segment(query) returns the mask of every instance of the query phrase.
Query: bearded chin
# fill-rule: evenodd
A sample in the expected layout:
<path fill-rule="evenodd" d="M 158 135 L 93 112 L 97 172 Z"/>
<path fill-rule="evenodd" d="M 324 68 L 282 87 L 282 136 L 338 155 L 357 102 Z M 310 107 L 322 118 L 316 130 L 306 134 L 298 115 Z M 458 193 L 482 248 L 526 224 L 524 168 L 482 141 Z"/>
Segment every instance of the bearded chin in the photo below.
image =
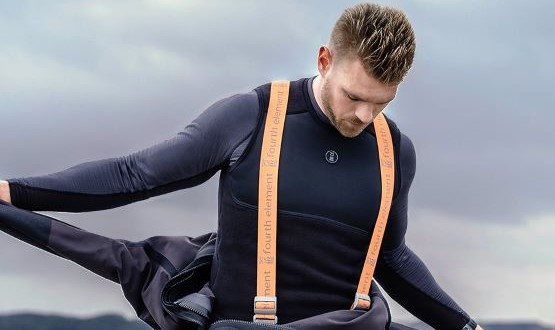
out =
<path fill-rule="evenodd" d="M 342 127 L 341 122 L 337 120 L 331 107 L 323 101 L 325 109 L 324 111 L 328 113 L 329 115 L 328 117 L 330 122 L 341 135 L 348 138 L 352 138 L 357 136 L 363 131 L 352 131 L 345 127 Z"/>
<path fill-rule="evenodd" d="M 361 132 L 355 132 L 349 131 L 345 129 L 342 129 L 341 124 L 337 119 L 333 110 L 331 106 L 329 90 L 329 86 L 325 81 L 322 88 L 322 102 L 323 108 L 322 110 L 326 115 L 328 119 L 338 132 L 345 137 L 351 138 L 356 136 Z"/>
<path fill-rule="evenodd" d="M 352 137 L 347 134 L 344 133 L 346 133 L 345 131 L 341 129 L 340 124 L 335 116 L 334 112 L 330 104 L 328 95 L 325 93 L 323 93 L 322 98 L 323 106 L 323 110 L 326 114 L 330 122 L 340 134 L 347 137 Z"/>

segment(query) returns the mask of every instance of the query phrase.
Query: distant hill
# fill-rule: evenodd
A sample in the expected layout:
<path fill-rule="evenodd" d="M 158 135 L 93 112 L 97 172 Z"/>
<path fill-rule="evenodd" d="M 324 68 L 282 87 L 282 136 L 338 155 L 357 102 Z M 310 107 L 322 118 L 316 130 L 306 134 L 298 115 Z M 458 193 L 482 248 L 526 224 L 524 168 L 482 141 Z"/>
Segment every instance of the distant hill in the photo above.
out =
<path fill-rule="evenodd" d="M 148 330 L 152 328 L 140 321 L 130 321 L 118 315 L 107 315 L 86 319 L 49 315 L 27 314 L 16 314 L 0 316 L 0 330 Z"/>
<path fill-rule="evenodd" d="M 542 325 L 536 322 L 479 322 L 482 327 L 486 330 L 555 330 L 555 327 L 550 326 Z M 410 325 L 420 330 L 428 330 L 432 328 L 423 323 L 416 324 Z"/>
<path fill-rule="evenodd" d="M 529 322 L 524 322 L 520 323 L 503 323 L 485 324 L 484 326 L 485 330 L 555 330 L 555 327 L 548 327 L 537 323 Z"/>
<path fill-rule="evenodd" d="M 28 314 L 15 314 L 11 315 L 0 315 L 0 330 L 147 330 L 151 329 L 147 324 L 137 320 L 128 320 L 118 315 L 107 315 L 91 318 L 77 318 L 52 315 Z M 555 327 L 550 327 L 533 322 L 491 323 L 481 323 L 485 330 L 555 330 Z M 412 325 L 419 329 L 432 329 L 423 324 Z"/>

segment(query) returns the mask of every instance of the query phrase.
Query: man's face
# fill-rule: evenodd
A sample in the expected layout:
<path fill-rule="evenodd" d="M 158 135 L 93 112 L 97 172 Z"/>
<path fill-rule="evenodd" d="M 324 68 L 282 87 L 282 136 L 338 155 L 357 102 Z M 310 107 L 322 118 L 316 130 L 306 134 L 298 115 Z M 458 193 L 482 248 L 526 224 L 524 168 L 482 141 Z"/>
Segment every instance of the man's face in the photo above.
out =
<path fill-rule="evenodd" d="M 322 63 L 319 58 L 319 68 L 322 79 L 321 91 L 322 109 L 335 127 L 344 137 L 354 137 L 360 134 L 387 105 L 396 96 L 397 85 L 391 86 L 380 83 L 365 70 L 359 58 L 350 58 L 340 59 L 334 58 L 327 63 Z M 330 50 L 323 46 L 320 51 L 320 57 L 328 55 L 331 60 Z"/>

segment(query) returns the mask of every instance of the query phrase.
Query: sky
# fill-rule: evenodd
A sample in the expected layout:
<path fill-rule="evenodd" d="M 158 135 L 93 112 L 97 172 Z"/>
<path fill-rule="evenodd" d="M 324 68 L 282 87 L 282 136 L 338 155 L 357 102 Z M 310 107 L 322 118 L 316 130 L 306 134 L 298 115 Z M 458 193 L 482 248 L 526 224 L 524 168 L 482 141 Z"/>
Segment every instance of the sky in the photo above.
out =
<path fill-rule="evenodd" d="M 417 48 L 413 67 L 400 87 L 396 98 L 385 111 L 416 146 L 417 170 L 410 194 L 407 244 L 424 261 L 442 288 L 475 319 L 493 321 L 532 320 L 555 325 L 555 171 L 555 115 L 552 89 L 555 84 L 555 20 L 555 1 L 463 0 L 380 1 L 405 10 L 416 32 Z M 0 0 L 0 179 L 50 174 L 86 161 L 126 155 L 172 137 L 210 105 L 223 97 L 248 91 L 273 79 L 295 79 L 317 75 L 316 56 L 320 45 L 326 44 L 332 25 L 344 9 L 355 1 L 288 0 L 182 1 L 175 0 L 17 1 Z M 107 313 L 133 314 L 118 286 L 74 265 L 0 233 L 0 314 L 27 311 L 85 316 Z M 157 235 L 197 235 L 217 229 L 217 175 L 205 184 L 111 210 L 83 213 L 45 213 L 90 231 L 116 238 L 138 240 Z M 413 321 L 409 313 L 392 302 L 394 320 Z"/>

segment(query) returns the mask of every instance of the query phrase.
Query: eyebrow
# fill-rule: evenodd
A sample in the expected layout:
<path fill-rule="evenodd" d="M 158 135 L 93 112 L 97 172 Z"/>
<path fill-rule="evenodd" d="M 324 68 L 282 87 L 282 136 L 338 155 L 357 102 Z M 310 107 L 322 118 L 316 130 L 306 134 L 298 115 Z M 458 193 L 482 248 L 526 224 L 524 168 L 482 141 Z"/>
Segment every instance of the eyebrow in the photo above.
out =
<path fill-rule="evenodd" d="M 357 95 L 353 93 L 348 91 L 344 88 L 342 88 L 344 93 L 345 93 L 351 97 L 358 100 L 366 102 L 370 102 L 364 98 Z M 385 104 L 390 102 L 395 98 L 392 98 L 384 102 L 376 103 L 379 104 Z"/>

